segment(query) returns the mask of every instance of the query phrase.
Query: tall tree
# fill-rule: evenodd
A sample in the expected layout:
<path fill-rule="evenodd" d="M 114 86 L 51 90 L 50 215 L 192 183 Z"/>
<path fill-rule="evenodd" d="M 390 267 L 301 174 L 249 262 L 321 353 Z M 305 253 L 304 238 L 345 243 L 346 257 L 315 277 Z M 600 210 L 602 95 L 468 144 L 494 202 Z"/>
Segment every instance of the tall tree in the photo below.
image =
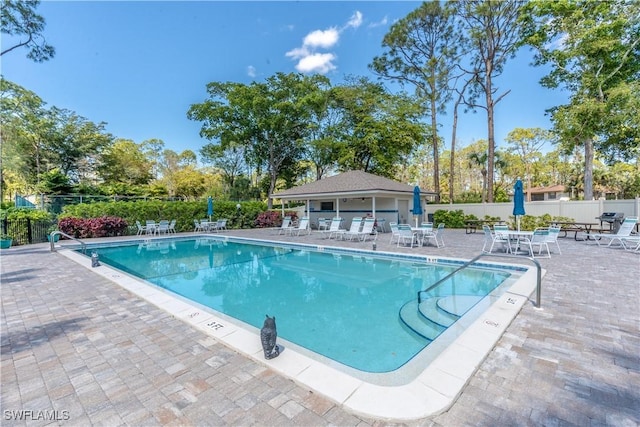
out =
<path fill-rule="evenodd" d="M 340 142 L 341 146 L 338 166 L 343 170 L 361 170 L 391 178 L 395 176 L 397 165 L 405 160 L 424 138 L 427 131 L 426 127 L 420 120 L 424 113 L 421 103 L 403 94 L 391 94 L 380 84 L 374 83 L 364 77 L 355 78 L 350 77 L 345 85 L 333 88 L 337 107 L 341 113 L 341 118 L 336 137 Z"/>
<path fill-rule="evenodd" d="M 451 91 L 450 83 L 452 69 L 456 66 L 458 41 L 454 30 L 452 8 L 443 7 L 440 1 L 433 0 L 424 3 L 404 18 L 394 24 L 384 38 L 382 44 L 386 51 L 383 55 L 375 58 L 369 68 L 382 77 L 398 81 L 403 85 L 407 84 L 414 86 L 419 97 L 425 100 L 426 110 L 430 112 L 431 132 L 430 138 L 433 152 L 433 189 L 436 193 L 436 201 L 440 200 L 439 143 L 441 139 L 438 135 L 438 113 L 444 113 L 446 102 L 450 99 Z"/>
<path fill-rule="evenodd" d="M 42 34 L 45 24 L 44 18 L 35 12 L 40 2 L 39 0 L 2 0 L 2 7 L 0 13 L 0 24 L 1 32 L 9 37 L 3 37 L 3 44 L 10 42 L 9 46 L 0 52 L 0 56 L 22 47 L 29 48 L 28 58 L 38 62 L 42 62 L 51 58 L 55 55 L 55 48 L 47 44 Z"/>
<path fill-rule="evenodd" d="M 471 107 L 485 109 L 487 116 L 487 139 L 488 143 L 487 162 L 487 197 L 489 202 L 493 202 L 494 195 L 495 119 L 495 107 L 511 90 L 507 90 L 499 93 L 500 89 L 495 83 L 495 79 L 501 75 L 507 60 L 514 56 L 517 48 L 519 39 L 518 20 L 522 3 L 517 0 L 505 0 L 501 1 L 487 0 L 458 0 L 456 4 L 457 12 L 469 40 L 469 50 L 471 57 L 471 68 L 467 71 L 475 77 L 471 90 L 476 96 L 485 98 L 483 103 L 471 102 Z M 478 98 L 472 97 L 472 101 Z"/>
<path fill-rule="evenodd" d="M 301 158 L 304 151 L 303 141 L 309 129 L 307 124 L 310 113 L 310 104 L 313 99 L 313 94 L 318 91 L 322 78 L 318 76 L 304 76 L 300 74 L 288 74 L 278 73 L 268 78 L 264 83 L 253 82 L 249 85 L 230 82 L 226 83 L 212 82 L 207 85 L 208 99 L 200 104 L 193 104 L 188 111 L 188 118 L 203 122 L 200 133 L 203 137 L 216 141 L 224 147 L 238 143 L 244 146 L 248 162 L 257 167 L 265 167 L 269 177 L 269 191 L 268 206 L 272 206 L 271 195 L 276 188 L 276 182 L 285 169 L 295 166 Z"/>
<path fill-rule="evenodd" d="M 570 103 L 552 109 L 552 121 L 566 151 L 570 152 L 577 146 L 584 148 L 584 199 L 593 199 L 593 172 L 594 150 L 598 149 L 612 159 L 618 156 L 628 158 L 637 154 L 637 148 L 640 144 L 640 46 L 640 3 L 636 1 L 608 1 L 572 0 L 559 2 L 534 1 L 527 3 L 522 16 L 522 41 L 536 49 L 535 64 L 551 66 L 551 72 L 541 79 L 543 87 L 554 88 L 562 87 L 570 93 Z"/>
<path fill-rule="evenodd" d="M 520 160 L 524 169 L 525 175 L 525 179 L 527 186 L 527 201 L 531 201 L 532 175 L 532 169 L 535 162 L 541 158 L 541 149 L 546 143 L 551 141 L 551 136 L 549 132 L 540 128 L 517 128 L 508 133 L 505 141 L 510 145 L 507 149 L 507 151 L 515 154 Z"/>

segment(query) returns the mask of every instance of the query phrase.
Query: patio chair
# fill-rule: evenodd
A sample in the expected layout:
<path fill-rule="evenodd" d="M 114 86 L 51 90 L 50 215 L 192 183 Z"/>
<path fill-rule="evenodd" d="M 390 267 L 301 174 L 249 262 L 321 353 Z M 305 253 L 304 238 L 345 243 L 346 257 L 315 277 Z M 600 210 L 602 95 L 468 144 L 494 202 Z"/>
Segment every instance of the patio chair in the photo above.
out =
<path fill-rule="evenodd" d="M 169 221 L 167 220 L 160 220 L 156 231 L 157 234 L 168 234 L 169 232 Z"/>
<path fill-rule="evenodd" d="M 330 225 L 330 221 L 328 219 L 324 218 L 318 218 L 317 223 L 317 227 L 318 231 L 327 231 Z"/>
<path fill-rule="evenodd" d="M 548 228 L 548 233 L 546 237 L 547 246 L 548 245 L 555 244 L 558 250 L 558 254 L 562 254 L 558 241 L 559 234 L 561 230 L 561 227 L 555 226 L 556 227 L 552 226 Z"/>
<path fill-rule="evenodd" d="M 174 219 L 170 221 L 168 228 L 168 232 L 171 233 L 176 233 L 176 229 L 175 228 L 176 224 L 176 220 Z"/>
<path fill-rule="evenodd" d="M 199 221 L 200 220 L 194 219 L 194 232 L 204 231 L 204 229 Z"/>
<path fill-rule="evenodd" d="M 310 230 L 309 219 L 308 217 L 302 217 L 299 222 L 297 227 L 290 227 L 287 231 L 292 237 L 294 233 L 299 236 L 301 232 L 305 232 L 310 235 L 311 228 Z"/>
<path fill-rule="evenodd" d="M 483 253 L 492 253 L 495 245 L 500 244 L 505 252 L 510 253 L 511 249 L 510 240 L 508 234 L 505 237 L 504 233 L 495 233 L 487 224 L 483 225 L 484 239 L 484 244 L 482 250 Z M 487 251 L 487 245 L 489 248 Z"/>
<path fill-rule="evenodd" d="M 212 225 L 211 230 L 217 232 L 219 232 L 227 230 L 227 226 L 226 225 L 228 221 L 228 219 L 224 218 L 223 219 L 219 219 Z"/>
<path fill-rule="evenodd" d="M 362 217 L 354 217 L 352 220 L 349 230 L 340 230 L 335 233 L 336 239 L 339 238 L 344 239 L 347 234 L 349 233 L 354 234 L 359 232 L 361 227 L 362 221 Z"/>
<path fill-rule="evenodd" d="M 398 231 L 398 226 L 397 222 L 390 222 L 389 224 L 391 232 L 391 237 L 389 243 L 390 244 L 392 244 L 395 238 L 397 240 L 399 236 Z"/>
<path fill-rule="evenodd" d="M 640 252 L 640 235 L 632 235 L 632 236 L 620 238 L 625 249 L 626 250 L 636 252 Z"/>
<path fill-rule="evenodd" d="M 590 237 L 594 238 L 599 247 L 601 245 L 601 241 L 603 238 L 610 239 L 609 244 L 608 242 L 607 247 L 610 247 L 614 241 L 618 241 L 622 247 L 625 247 L 621 238 L 630 237 L 638 221 L 638 217 L 626 217 L 618 230 L 617 234 L 594 233 L 590 234 Z"/>
<path fill-rule="evenodd" d="M 444 247 L 444 242 L 443 238 L 444 228 L 445 227 L 444 223 L 440 223 L 437 228 L 435 232 L 433 231 L 427 233 L 423 235 L 423 245 L 426 240 L 428 244 L 429 239 L 433 239 L 435 244 L 437 248 Z"/>
<path fill-rule="evenodd" d="M 353 240 L 354 237 L 358 238 L 359 241 L 364 241 L 373 234 L 374 236 L 374 240 L 376 239 L 377 235 L 374 230 L 375 218 L 365 218 L 362 224 L 362 229 L 358 230 L 359 231 L 353 232 L 349 231 L 344 234 L 343 238 L 349 238 L 349 240 Z"/>
<path fill-rule="evenodd" d="M 134 221 L 136 222 L 137 231 L 137 235 L 141 235 L 146 233 L 146 226 L 142 226 L 139 220 Z"/>
<path fill-rule="evenodd" d="M 409 243 L 410 247 L 414 247 L 414 241 L 417 246 L 418 240 L 416 233 L 414 233 L 410 226 L 406 224 L 398 224 L 398 241 L 397 246 L 399 247 L 401 242 L 405 244 Z"/>
<path fill-rule="evenodd" d="M 147 220 L 146 223 L 145 227 L 146 231 L 146 234 L 156 234 L 157 232 L 157 225 L 155 221 L 153 220 Z"/>
<path fill-rule="evenodd" d="M 291 216 L 284 216 L 280 228 L 278 228 L 278 234 L 286 234 L 287 230 L 291 227 Z"/>
<path fill-rule="evenodd" d="M 334 217 L 331 221 L 330 225 L 329 225 L 328 229 L 324 230 L 322 230 L 322 233 L 327 235 L 327 236 L 330 240 L 336 233 L 340 233 L 343 231 L 340 227 L 342 223 L 342 218 L 340 217 Z"/>
<path fill-rule="evenodd" d="M 530 255 L 533 257 L 535 257 L 534 247 L 538 247 L 538 257 L 551 258 L 551 256 L 548 244 L 548 240 L 547 238 L 549 233 L 547 229 L 535 229 L 533 233 L 530 238 L 521 238 L 518 243 L 518 247 L 522 245 L 528 246 Z M 541 256 L 543 247 L 546 249 L 546 256 Z M 518 248 L 516 248 L 517 253 Z"/>

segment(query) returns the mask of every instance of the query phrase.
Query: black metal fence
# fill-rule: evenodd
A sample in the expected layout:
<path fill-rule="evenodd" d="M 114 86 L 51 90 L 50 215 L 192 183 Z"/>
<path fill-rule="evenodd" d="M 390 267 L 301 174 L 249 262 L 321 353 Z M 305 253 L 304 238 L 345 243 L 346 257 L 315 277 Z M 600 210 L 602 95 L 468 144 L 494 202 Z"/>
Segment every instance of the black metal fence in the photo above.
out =
<path fill-rule="evenodd" d="M 48 241 L 47 236 L 49 234 L 49 230 L 55 223 L 48 220 L 34 220 L 27 218 L 20 218 L 18 219 L 3 219 L 1 225 L 2 233 L 10 236 L 13 240 L 12 245 L 20 245 L 45 242 Z"/>

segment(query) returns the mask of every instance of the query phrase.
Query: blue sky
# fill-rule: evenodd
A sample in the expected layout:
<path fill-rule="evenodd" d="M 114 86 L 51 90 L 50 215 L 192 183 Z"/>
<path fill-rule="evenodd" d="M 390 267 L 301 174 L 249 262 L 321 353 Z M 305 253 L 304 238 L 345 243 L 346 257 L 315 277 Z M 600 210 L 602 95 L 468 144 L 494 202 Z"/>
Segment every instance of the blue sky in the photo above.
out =
<path fill-rule="evenodd" d="M 166 148 L 179 152 L 187 148 L 197 152 L 207 141 L 199 137 L 200 123 L 188 120 L 185 115 L 190 105 L 206 100 L 205 84 L 213 81 L 249 83 L 262 80 L 278 72 L 323 73 L 337 85 L 348 75 L 365 75 L 377 79 L 367 69 L 374 56 L 382 54 L 381 42 L 391 25 L 419 6 L 419 2 L 400 1 L 236 2 L 199 1 L 190 2 L 148 1 L 129 2 L 125 1 L 43 1 L 36 11 L 46 19 L 45 35 L 47 42 L 56 48 L 55 58 L 38 64 L 27 59 L 25 49 L 13 51 L 2 58 L 2 73 L 4 77 L 36 93 L 50 106 L 69 109 L 94 122 L 107 122 L 107 131 L 120 138 L 131 139 L 138 143 L 151 138 L 163 139 Z M 512 90 L 496 107 L 496 143 L 501 146 L 507 133 L 517 127 L 550 127 L 545 109 L 566 102 L 561 93 L 540 87 L 538 81 L 545 71 L 529 66 L 530 53 L 524 50 L 507 66 L 505 72 L 496 82 L 502 88 Z M 465 146 L 478 139 L 486 139 L 486 114 L 481 110 L 459 117 L 458 145 Z M 444 127 L 441 133 L 449 145 L 451 115 L 442 120 Z"/>

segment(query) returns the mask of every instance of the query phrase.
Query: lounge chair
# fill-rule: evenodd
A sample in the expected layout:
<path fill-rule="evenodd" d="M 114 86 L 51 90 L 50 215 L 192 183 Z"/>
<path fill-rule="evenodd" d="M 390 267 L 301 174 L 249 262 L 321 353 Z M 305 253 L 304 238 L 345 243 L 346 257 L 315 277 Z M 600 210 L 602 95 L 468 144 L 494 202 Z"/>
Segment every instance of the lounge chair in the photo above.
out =
<path fill-rule="evenodd" d="M 362 224 L 362 217 L 354 217 L 352 220 L 349 230 L 340 230 L 334 234 L 337 240 L 337 238 L 345 239 L 346 236 L 350 233 L 351 235 L 356 234 L 359 232 Z"/>
<path fill-rule="evenodd" d="M 340 227 L 342 223 L 342 218 L 338 217 L 334 217 L 331 221 L 331 222 L 328 229 L 322 231 L 323 234 L 326 234 L 329 239 L 333 237 L 336 233 L 340 233 L 343 231 Z"/>
<path fill-rule="evenodd" d="M 632 235 L 632 236 L 620 238 L 625 249 L 629 251 L 640 252 L 640 235 Z"/>
<path fill-rule="evenodd" d="M 291 227 L 286 231 L 292 236 L 294 233 L 299 236 L 301 232 L 306 232 L 306 234 L 310 234 L 311 228 L 310 230 L 309 218 L 307 217 L 302 217 L 299 222 L 297 227 Z"/>
<path fill-rule="evenodd" d="M 630 237 L 638 221 L 638 217 L 626 217 L 618 230 L 618 232 L 614 234 L 596 233 L 590 234 L 590 237 L 595 239 L 596 243 L 601 247 L 601 240 L 606 238 L 610 240 L 606 247 L 610 247 L 614 241 L 618 241 L 622 247 L 625 247 L 624 243 L 622 240 L 622 238 Z"/>
<path fill-rule="evenodd" d="M 374 226 L 375 222 L 375 218 L 365 218 L 361 229 L 355 232 L 348 231 L 344 233 L 343 238 L 345 239 L 349 238 L 349 240 L 353 240 L 353 238 L 357 238 L 361 241 L 364 241 L 374 233 Z M 377 235 L 374 234 L 374 241 Z"/>
<path fill-rule="evenodd" d="M 279 229 L 278 230 L 278 234 L 286 234 L 289 229 L 291 226 L 291 216 L 285 216 Z"/>

